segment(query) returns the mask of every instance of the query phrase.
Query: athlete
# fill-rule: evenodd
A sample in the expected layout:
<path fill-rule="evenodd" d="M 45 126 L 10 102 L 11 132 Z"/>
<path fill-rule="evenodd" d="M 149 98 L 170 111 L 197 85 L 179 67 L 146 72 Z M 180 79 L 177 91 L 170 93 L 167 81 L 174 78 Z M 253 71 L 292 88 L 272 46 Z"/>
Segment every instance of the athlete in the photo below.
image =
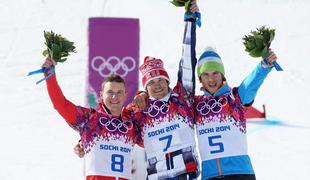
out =
<path fill-rule="evenodd" d="M 271 49 L 269 49 L 269 56 L 256 66 L 256 67 L 244 80 L 238 87 L 231 88 L 226 81 L 225 75 L 224 66 L 220 57 L 214 49 L 209 48 L 199 57 L 197 72 L 202 88 L 204 95 L 195 97 L 195 118 L 197 129 L 197 134 L 200 154 L 202 161 L 202 180 L 255 180 L 255 175 L 247 150 L 246 128 L 245 107 L 250 106 L 253 102 L 259 88 L 273 67 L 273 62 L 277 60 L 277 57 Z"/>
<path fill-rule="evenodd" d="M 195 18 L 190 18 L 186 20 L 183 44 L 182 58 L 179 64 L 178 79 L 176 86 L 172 89 L 169 89 L 170 79 L 161 59 L 146 57 L 139 69 L 142 74 L 142 84 L 147 93 L 142 93 L 149 96 L 146 109 L 140 109 L 137 104 L 130 104 L 127 109 L 131 113 L 126 113 L 128 119 L 132 119 L 138 126 L 140 138 L 136 137 L 136 143 L 145 148 L 147 163 L 147 170 L 148 180 L 173 180 L 186 179 L 190 180 L 198 178 L 199 172 L 199 166 L 195 140 L 194 123 L 194 112 L 192 106 L 194 99 L 195 73 L 194 69 L 197 61 L 195 57 L 196 35 L 196 31 Z M 191 8 L 192 13 L 199 11 L 196 1 L 192 1 Z"/>
<path fill-rule="evenodd" d="M 124 79 L 117 75 L 112 75 L 104 80 L 100 93 L 101 101 L 97 110 L 78 106 L 66 99 L 59 86 L 56 79 L 56 75 L 53 75 L 51 78 L 47 79 L 47 90 L 54 107 L 58 112 L 66 121 L 70 127 L 77 131 L 81 137 L 81 144 L 84 152 L 81 156 L 85 156 L 85 170 L 86 180 L 126 180 L 131 179 L 131 171 L 132 167 L 131 160 L 131 153 L 133 146 L 133 136 L 134 130 L 132 122 L 123 120 L 122 115 L 123 106 L 127 96 Z M 42 66 L 49 69 L 51 72 L 52 66 L 56 63 L 51 59 L 47 58 Z"/>

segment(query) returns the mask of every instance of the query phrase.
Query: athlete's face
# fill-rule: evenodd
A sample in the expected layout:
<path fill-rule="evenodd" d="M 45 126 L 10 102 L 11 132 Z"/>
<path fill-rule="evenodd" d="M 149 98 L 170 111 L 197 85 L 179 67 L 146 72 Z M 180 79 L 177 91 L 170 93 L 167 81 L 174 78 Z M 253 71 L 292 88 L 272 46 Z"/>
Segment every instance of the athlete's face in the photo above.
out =
<path fill-rule="evenodd" d="M 149 96 L 154 97 L 156 99 L 161 99 L 167 95 L 169 91 L 169 85 L 167 80 L 163 78 L 157 78 L 148 82 L 148 85 L 147 83 L 146 88 L 148 92 Z"/>
<path fill-rule="evenodd" d="M 200 77 L 200 81 L 202 84 L 204 89 L 206 89 L 209 93 L 213 95 L 214 94 L 220 89 L 223 83 L 223 76 L 220 72 L 216 71 L 207 71 L 209 72 L 204 72 Z"/>
<path fill-rule="evenodd" d="M 124 83 L 114 82 L 106 82 L 103 87 L 102 91 L 101 92 L 101 97 L 106 107 L 111 111 L 117 111 L 121 112 L 121 110 L 127 97 L 127 95 L 125 85 Z"/>

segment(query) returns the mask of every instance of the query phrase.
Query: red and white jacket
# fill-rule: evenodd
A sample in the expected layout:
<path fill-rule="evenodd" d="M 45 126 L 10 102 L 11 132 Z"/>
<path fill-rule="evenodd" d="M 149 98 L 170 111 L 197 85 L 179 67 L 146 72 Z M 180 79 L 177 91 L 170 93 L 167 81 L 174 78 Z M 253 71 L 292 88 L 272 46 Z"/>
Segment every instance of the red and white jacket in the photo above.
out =
<path fill-rule="evenodd" d="M 197 61 L 195 57 L 195 48 L 196 34 L 195 36 L 196 27 L 195 22 L 187 21 L 185 26 L 185 30 L 183 42 L 183 48 L 181 61 L 179 67 L 177 85 L 162 99 L 157 100 L 151 97 L 149 100 L 149 107 L 144 111 L 131 104 L 127 107 L 128 111 L 132 110 L 132 113 L 126 113 L 127 118 L 132 120 L 137 126 L 138 132 L 135 138 L 136 143 L 145 148 L 147 159 L 147 172 L 149 180 L 155 180 L 176 177 L 182 174 L 193 172 L 199 172 L 198 156 L 197 156 L 195 139 L 194 124 L 194 114 L 192 106 L 194 99 L 194 81 L 195 83 L 194 69 Z"/>
<path fill-rule="evenodd" d="M 132 122 L 130 120 L 126 121 L 122 120 L 122 117 L 113 117 L 106 109 L 103 104 L 99 104 L 99 109 L 97 110 L 74 105 L 74 104 L 66 99 L 59 86 L 56 79 L 56 74 L 47 80 L 47 87 L 49 95 L 54 107 L 72 128 L 80 134 L 85 153 L 85 171 L 87 180 L 122 180 L 131 179 L 131 173 L 132 165 L 131 154 L 133 147 L 133 134 L 134 130 Z"/>

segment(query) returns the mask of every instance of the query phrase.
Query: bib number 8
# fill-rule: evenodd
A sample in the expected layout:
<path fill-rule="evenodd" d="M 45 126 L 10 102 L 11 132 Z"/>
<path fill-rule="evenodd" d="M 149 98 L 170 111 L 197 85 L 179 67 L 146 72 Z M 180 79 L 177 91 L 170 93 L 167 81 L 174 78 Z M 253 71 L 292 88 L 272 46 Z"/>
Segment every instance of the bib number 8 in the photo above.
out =
<path fill-rule="evenodd" d="M 117 172 L 123 172 L 124 168 L 124 156 L 122 155 L 116 154 L 112 154 L 111 159 L 111 170 Z"/>

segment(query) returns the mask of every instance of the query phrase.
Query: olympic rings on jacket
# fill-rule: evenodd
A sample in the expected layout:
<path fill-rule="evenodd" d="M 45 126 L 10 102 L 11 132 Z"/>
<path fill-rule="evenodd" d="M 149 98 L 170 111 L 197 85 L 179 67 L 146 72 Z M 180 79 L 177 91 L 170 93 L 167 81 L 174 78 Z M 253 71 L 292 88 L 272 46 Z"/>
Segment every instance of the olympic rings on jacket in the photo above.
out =
<path fill-rule="evenodd" d="M 129 56 L 123 57 L 122 59 L 118 58 L 120 57 L 112 56 L 107 59 L 101 56 L 94 56 L 91 61 L 91 65 L 92 69 L 98 72 L 101 77 L 105 78 L 113 74 L 117 74 L 121 76 L 121 77 L 125 77 L 129 72 L 133 71 L 136 67 L 136 62 L 134 58 Z M 100 63 L 97 62 L 99 61 Z"/>
<path fill-rule="evenodd" d="M 169 111 L 169 107 L 168 103 L 163 101 L 157 100 L 152 102 L 151 102 L 149 106 L 146 111 L 143 112 L 147 113 L 147 114 L 152 117 L 156 117 L 159 113 L 165 114 Z"/>
<path fill-rule="evenodd" d="M 133 128 L 133 123 L 130 121 L 123 121 L 116 118 L 108 119 L 110 118 L 104 117 L 100 117 L 99 119 L 99 123 L 103 126 L 110 132 L 116 132 L 114 131 L 118 130 L 122 133 L 126 134 L 127 132 Z"/>
<path fill-rule="evenodd" d="M 197 104 L 196 109 L 202 116 L 207 115 L 210 111 L 216 114 L 217 113 L 221 112 L 222 108 L 228 103 L 227 98 L 228 97 L 222 97 L 217 100 L 215 99 L 209 99 L 206 103 L 205 101 L 201 101 Z"/>

